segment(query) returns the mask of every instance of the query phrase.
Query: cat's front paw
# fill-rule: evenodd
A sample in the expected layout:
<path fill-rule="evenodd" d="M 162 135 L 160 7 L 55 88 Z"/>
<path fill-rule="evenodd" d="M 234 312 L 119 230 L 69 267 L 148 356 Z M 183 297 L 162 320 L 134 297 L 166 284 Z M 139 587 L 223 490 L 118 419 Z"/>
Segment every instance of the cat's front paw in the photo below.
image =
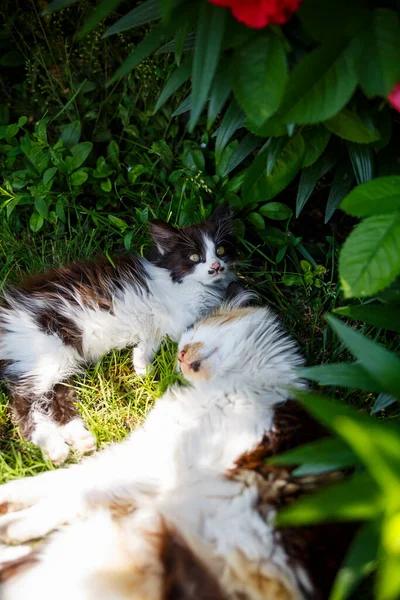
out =
<path fill-rule="evenodd" d="M 87 430 L 82 420 L 78 418 L 76 418 L 60 428 L 61 429 L 61 433 L 66 443 L 79 453 L 84 454 L 91 452 L 96 449 L 96 440 L 90 431 Z"/>
<path fill-rule="evenodd" d="M 152 366 L 151 363 L 152 359 L 148 355 L 140 346 L 136 346 L 133 351 L 133 364 L 134 370 L 137 375 L 144 376 L 151 371 Z"/>

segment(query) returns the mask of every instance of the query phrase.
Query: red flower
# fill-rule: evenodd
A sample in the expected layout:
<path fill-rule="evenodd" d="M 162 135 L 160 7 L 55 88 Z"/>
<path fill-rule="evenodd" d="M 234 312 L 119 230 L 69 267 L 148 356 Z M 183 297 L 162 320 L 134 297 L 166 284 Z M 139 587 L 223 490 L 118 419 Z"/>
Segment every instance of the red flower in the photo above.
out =
<path fill-rule="evenodd" d="M 298 9 L 302 0 L 209 0 L 212 4 L 231 8 L 232 14 L 237 20 L 246 24 L 247 26 L 255 28 L 262 28 L 271 23 L 275 23 L 282 24 L 288 21 L 292 13 Z"/>
<path fill-rule="evenodd" d="M 388 100 L 397 111 L 400 112 L 400 83 L 396 83 L 388 97 Z"/>

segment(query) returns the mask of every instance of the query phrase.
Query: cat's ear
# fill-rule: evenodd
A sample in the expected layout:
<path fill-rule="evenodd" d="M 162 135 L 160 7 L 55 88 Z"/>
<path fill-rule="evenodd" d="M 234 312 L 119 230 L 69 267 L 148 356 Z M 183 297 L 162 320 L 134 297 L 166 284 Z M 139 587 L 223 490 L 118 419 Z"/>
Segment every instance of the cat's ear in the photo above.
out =
<path fill-rule="evenodd" d="M 225 202 L 217 207 L 208 220 L 214 223 L 226 225 L 228 232 L 231 233 L 232 231 L 232 215 L 231 210 L 229 204 Z"/>
<path fill-rule="evenodd" d="M 171 225 L 159 219 L 150 222 L 150 231 L 153 242 L 158 252 L 162 255 L 171 250 L 176 243 L 178 233 L 176 229 Z"/>

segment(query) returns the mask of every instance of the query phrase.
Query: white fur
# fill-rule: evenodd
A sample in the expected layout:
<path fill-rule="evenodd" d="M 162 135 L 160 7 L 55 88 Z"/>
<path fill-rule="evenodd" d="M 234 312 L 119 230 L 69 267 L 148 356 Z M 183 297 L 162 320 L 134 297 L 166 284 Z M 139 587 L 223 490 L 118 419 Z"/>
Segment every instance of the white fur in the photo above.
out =
<path fill-rule="evenodd" d="M 95 583 L 97 575 L 124 565 L 138 556 L 138 550 L 147 538 L 134 532 L 138 521 L 152 511 L 154 528 L 159 516 L 188 540 L 197 538 L 205 545 L 211 560 L 223 560 L 226 573 L 235 572 L 239 552 L 253 565 L 256 572 L 276 578 L 292 590 L 292 598 L 303 598 L 286 555 L 273 536 L 273 511 L 263 520 L 257 510 L 258 486 L 250 478 L 247 484 L 226 478 L 226 473 L 241 454 L 255 447 L 265 433 L 273 427 L 273 406 L 289 397 L 288 386 L 301 386 L 293 370 L 302 363 L 289 339 L 283 336 L 275 320 L 266 309 L 257 309 L 219 327 L 206 322 L 184 334 L 181 344 L 201 342 L 212 371 L 211 378 L 188 388 L 176 386 L 168 390 L 152 410 L 143 426 L 121 444 L 112 446 L 96 456 L 69 468 L 10 483 L 0 487 L 0 504 L 7 501 L 19 511 L 0 517 L 0 537 L 9 542 L 25 542 L 39 533 L 43 534 L 68 521 L 70 526 L 56 535 L 45 548 L 40 564 L 6 585 L 4 600 L 67 598 L 107 600 L 125 598 L 98 588 Z M 137 510 L 128 516 L 122 542 L 110 517 L 101 507 L 112 503 L 129 503 Z M 121 559 L 121 543 L 127 552 Z M 306 573 L 301 573 L 302 580 L 307 581 Z"/>

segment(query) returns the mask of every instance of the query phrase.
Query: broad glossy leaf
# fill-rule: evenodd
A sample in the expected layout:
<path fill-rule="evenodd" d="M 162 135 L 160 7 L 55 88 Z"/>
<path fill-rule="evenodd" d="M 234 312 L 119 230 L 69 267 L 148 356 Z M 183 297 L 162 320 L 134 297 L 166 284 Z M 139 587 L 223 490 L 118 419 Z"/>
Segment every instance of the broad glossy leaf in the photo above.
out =
<path fill-rule="evenodd" d="M 154 110 L 155 114 L 167 100 L 189 79 L 191 72 L 191 59 L 188 59 L 181 64 L 181 66 L 174 70 L 160 94 L 158 98 Z"/>
<path fill-rule="evenodd" d="M 373 392 L 380 392 L 382 388 L 380 384 L 369 373 L 362 365 L 356 362 L 351 364 L 345 363 L 335 363 L 305 368 L 298 371 L 300 376 L 315 381 L 320 385 L 325 386 L 333 386 L 346 387 Z"/>
<path fill-rule="evenodd" d="M 302 163 L 304 157 L 305 147 L 303 139 L 299 132 L 294 137 L 287 139 L 270 173 L 271 174 L 267 174 L 268 158 L 269 149 L 267 148 L 259 154 L 247 172 L 243 185 L 243 197 L 245 203 L 258 202 L 269 200 L 276 196 L 291 183 L 298 172 Z"/>
<path fill-rule="evenodd" d="M 365 183 L 373 178 L 374 170 L 374 158 L 372 148 L 364 144 L 359 144 L 351 142 L 347 142 L 348 149 L 351 162 L 356 179 L 357 184 Z"/>
<path fill-rule="evenodd" d="M 148 23 L 154 20 L 161 18 L 160 4 L 159 0 L 146 0 L 142 3 L 133 9 L 111 26 L 106 32 L 103 37 L 107 37 Z"/>
<path fill-rule="evenodd" d="M 247 158 L 262 142 L 260 138 L 250 133 L 248 133 L 241 141 L 238 147 L 233 154 L 230 159 L 228 164 L 223 173 L 224 176 L 228 174 L 233 170 Z"/>
<path fill-rule="evenodd" d="M 44 172 L 43 177 L 42 179 L 45 186 L 47 186 L 54 177 L 57 172 L 57 168 L 55 167 L 51 167 Z"/>
<path fill-rule="evenodd" d="M 366 29 L 364 37 L 365 43 L 363 49 L 362 60 L 359 61 L 358 69 L 361 86 L 366 95 L 371 96 L 377 95 L 388 96 L 394 85 L 400 80 L 400 29 L 398 12 L 385 8 L 377 8 L 373 12 L 370 26 Z"/>
<path fill-rule="evenodd" d="M 357 532 L 353 540 L 342 565 L 336 577 L 329 600 L 346 600 L 359 582 L 362 579 L 370 573 L 376 566 L 377 553 L 380 541 L 380 522 L 372 521 L 363 525 Z"/>
<path fill-rule="evenodd" d="M 231 62 L 230 58 L 223 58 L 220 62 L 214 77 L 210 95 L 210 100 L 208 105 L 207 128 L 210 129 L 219 114 L 223 108 L 228 98 L 232 88 L 231 83 L 232 78 L 231 71 Z"/>
<path fill-rule="evenodd" d="M 305 144 L 305 155 L 303 161 L 302 168 L 309 167 L 318 160 L 326 148 L 331 137 L 331 133 L 322 125 L 316 125 L 303 128 L 302 134 Z"/>
<path fill-rule="evenodd" d="M 234 54 L 233 61 L 233 89 L 237 100 L 247 116 L 257 125 L 261 125 L 276 112 L 281 101 L 287 80 L 287 66 L 286 57 L 281 38 L 267 30 L 266 32 L 238 48 Z"/>
<path fill-rule="evenodd" d="M 244 124 L 247 129 L 254 134 L 263 137 L 277 137 L 286 136 L 288 133 L 288 126 L 283 123 L 276 115 L 275 115 L 265 121 L 261 126 L 257 125 L 251 121 L 251 119 L 247 118 Z"/>
<path fill-rule="evenodd" d="M 30 218 L 29 225 L 30 223 L 30 229 L 35 233 L 39 231 L 42 227 L 44 223 L 44 218 L 36 212 L 33 212 Z"/>
<path fill-rule="evenodd" d="M 289 77 L 284 96 L 279 112 L 280 119 L 285 123 L 295 122 L 300 124 L 317 123 L 329 119 L 344 107 L 354 92 L 358 81 L 355 68 L 355 64 L 359 50 L 357 45 L 340 41 L 322 45 L 304 57 L 295 67 Z"/>
<path fill-rule="evenodd" d="M 337 484 L 296 502 L 286 507 L 279 512 L 276 523 L 281 526 L 296 526 L 333 521 L 365 520 L 377 517 L 382 509 L 383 500 L 379 489 L 371 478 L 368 473 L 355 474 L 351 479 Z"/>
<path fill-rule="evenodd" d="M 79 186 L 83 184 L 88 178 L 88 174 L 83 170 L 78 170 L 71 174 L 71 184 L 74 186 Z"/>
<path fill-rule="evenodd" d="M 300 446 L 268 459 L 268 462 L 275 465 L 293 465 L 307 463 L 311 463 L 325 465 L 332 465 L 339 468 L 352 465 L 358 462 L 358 457 L 344 441 L 339 438 L 330 437 L 322 439 Z"/>
<path fill-rule="evenodd" d="M 332 183 L 327 202 L 325 214 L 325 223 L 328 222 L 343 199 L 353 187 L 355 184 L 355 177 L 350 165 L 345 164 L 339 166 L 336 171 Z"/>
<path fill-rule="evenodd" d="M 257 229 L 261 229 L 262 231 L 265 227 L 265 223 L 264 220 L 262 216 L 256 212 L 252 212 L 247 215 L 247 220 Z"/>
<path fill-rule="evenodd" d="M 85 161 L 89 155 L 93 147 L 92 142 L 83 142 L 71 148 L 72 157 L 67 157 L 65 161 L 67 166 L 68 172 L 69 173 L 79 168 Z"/>
<path fill-rule="evenodd" d="M 38 214 L 44 218 L 47 218 L 49 213 L 48 206 L 44 198 L 40 197 L 36 197 L 34 203 L 35 208 Z"/>
<path fill-rule="evenodd" d="M 235 132 L 243 124 L 244 116 L 242 109 L 237 104 L 235 100 L 233 99 L 223 118 L 220 126 L 217 131 L 215 148 L 216 162 L 218 164 L 221 158 L 224 149 Z"/>
<path fill-rule="evenodd" d="M 363 322 L 400 333 L 400 311 L 398 307 L 379 304 L 372 304 L 357 305 L 351 305 L 334 309 L 334 312 L 340 315 L 363 321 Z"/>
<path fill-rule="evenodd" d="M 330 154 L 324 154 L 313 165 L 307 168 L 303 169 L 301 174 L 296 201 L 296 218 L 297 218 L 313 191 L 320 178 L 324 176 L 336 163 L 336 159 Z"/>
<path fill-rule="evenodd" d="M 348 214 L 358 217 L 365 217 L 377 214 L 392 213 L 400 208 L 400 176 L 389 176 L 385 177 L 380 177 L 366 183 L 360 185 L 350 192 L 341 203 L 340 208 Z"/>
<path fill-rule="evenodd" d="M 259 208 L 259 213 L 263 216 L 275 220 L 285 220 L 291 217 L 293 213 L 291 208 L 285 204 L 278 202 L 269 202 Z"/>
<path fill-rule="evenodd" d="M 368 13 L 362 0 L 335 0 L 335 2 L 321 2 L 321 0 L 308 0 L 301 3 L 300 9 L 297 13 L 306 31 L 316 40 L 320 42 L 325 42 L 331 38 L 336 39 L 343 37 L 352 38 L 356 31 L 363 26 L 368 17 Z"/>
<path fill-rule="evenodd" d="M 339 261 L 339 274 L 344 293 L 346 298 L 370 296 L 390 285 L 400 273 L 400 212 L 371 216 L 356 226 L 346 240 L 341 250 Z"/>
<path fill-rule="evenodd" d="M 343 109 L 343 110 L 330 119 L 324 122 L 325 127 L 334 134 L 346 140 L 363 144 L 364 143 L 371 143 L 380 139 L 380 135 L 378 131 L 364 122 L 354 111 L 347 109 Z"/>
<path fill-rule="evenodd" d="M 189 126 L 189 131 L 193 130 L 203 109 L 210 91 L 215 72 L 218 64 L 224 32 L 227 12 L 224 8 L 219 7 L 206 3 L 202 3 L 196 31 L 196 40 L 193 60 L 192 75 L 192 105 Z"/>
<path fill-rule="evenodd" d="M 367 372 L 381 387 L 381 391 L 388 393 L 396 397 L 400 397 L 400 358 L 395 354 L 377 343 L 372 341 L 334 317 L 328 314 L 327 319 L 335 332 Z"/>
<path fill-rule="evenodd" d="M 62 140 L 64 146 L 68 149 L 76 145 L 79 141 L 81 134 L 81 126 L 80 121 L 76 120 L 62 128 L 62 132 L 60 136 L 60 140 Z"/>

